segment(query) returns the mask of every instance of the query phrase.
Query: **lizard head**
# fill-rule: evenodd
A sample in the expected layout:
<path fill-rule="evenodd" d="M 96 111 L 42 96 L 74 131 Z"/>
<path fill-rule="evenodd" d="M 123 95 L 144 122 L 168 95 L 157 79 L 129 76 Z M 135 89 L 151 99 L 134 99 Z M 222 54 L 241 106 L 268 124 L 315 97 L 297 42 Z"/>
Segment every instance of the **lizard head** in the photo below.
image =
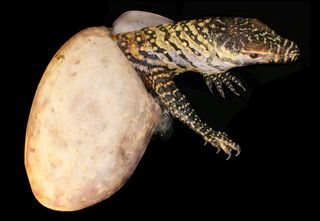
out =
<path fill-rule="evenodd" d="M 232 67 L 249 65 L 254 64 L 279 63 L 288 63 L 297 60 L 299 56 L 299 48 L 295 43 L 282 37 L 266 25 L 257 19 L 247 18 L 236 18 L 228 17 L 222 18 L 222 17 L 214 20 L 214 32 L 213 36 L 217 53 L 217 57 L 224 62 L 229 64 Z"/>

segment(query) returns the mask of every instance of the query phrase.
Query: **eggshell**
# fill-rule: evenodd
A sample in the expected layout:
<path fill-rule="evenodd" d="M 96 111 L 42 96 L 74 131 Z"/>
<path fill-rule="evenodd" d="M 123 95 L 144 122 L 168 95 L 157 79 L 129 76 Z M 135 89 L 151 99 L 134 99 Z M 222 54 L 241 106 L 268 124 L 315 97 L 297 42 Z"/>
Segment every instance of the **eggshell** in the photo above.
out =
<path fill-rule="evenodd" d="M 113 23 L 113 31 L 112 29 L 113 34 L 115 34 L 133 31 L 139 30 L 143 28 L 148 27 L 155 26 L 167 23 L 171 23 L 174 21 L 170 19 L 160 15 L 148 12 L 142 11 L 127 11 L 118 17 Z"/>

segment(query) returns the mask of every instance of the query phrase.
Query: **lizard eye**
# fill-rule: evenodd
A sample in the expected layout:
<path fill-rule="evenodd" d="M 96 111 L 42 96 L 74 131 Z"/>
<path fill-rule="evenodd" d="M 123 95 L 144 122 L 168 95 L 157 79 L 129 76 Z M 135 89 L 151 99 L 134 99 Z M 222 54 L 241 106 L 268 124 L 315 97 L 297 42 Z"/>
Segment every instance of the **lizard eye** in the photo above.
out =
<path fill-rule="evenodd" d="M 255 59 L 259 57 L 259 54 L 255 53 L 251 53 L 249 54 L 250 58 Z"/>

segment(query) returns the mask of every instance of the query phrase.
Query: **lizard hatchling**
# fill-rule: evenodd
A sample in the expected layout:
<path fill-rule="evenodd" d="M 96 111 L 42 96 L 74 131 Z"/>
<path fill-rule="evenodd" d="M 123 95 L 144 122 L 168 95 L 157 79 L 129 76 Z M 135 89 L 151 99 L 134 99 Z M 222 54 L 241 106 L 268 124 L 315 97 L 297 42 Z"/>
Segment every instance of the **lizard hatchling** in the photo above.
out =
<path fill-rule="evenodd" d="M 32 103 L 26 131 L 25 148 L 25 165 L 30 185 L 35 196 L 41 204 L 51 209 L 62 211 L 73 211 L 82 209 L 97 203 L 109 197 L 121 188 L 135 170 L 154 132 L 168 138 L 171 132 L 172 119 L 177 118 L 203 137 L 205 141 L 228 154 L 228 159 L 234 152 L 240 154 L 240 147 L 224 133 L 216 131 L 200 119 L 186 98 L 177 87 L 173 80 L 176 75 L 189 71 L 201 73 L 210 90 L 215 86 L 224 98 L 223 86 L 238 94 L 233 85 L 244 89 L 240 81 L 229 73 L 230 69 L 251 64 L 284 63 L 295 61 L 299 55 L 299 50 L 296 44 L 280 36 L 257 19 L 243 18 L 211 17 L 187 21 L 175 22 L 167 18 L 147 12 L 130 11 L 120 16 L 113 24 L 113 28 L 95 27 L 84 29 L 68 40 L 57 52 L 48 65 L 40 81 Z"/>
<path fill-rule="evenodd" d="M 245 90 L 239 79 L 231 75 L 229 70 L 236 67 L 258 64 L 277 63 L 286 63 L 294 61 L 299 57 L 299 48 L 294 42 L 284 38 L 259 20 L 252 18 L 228 17 L 207 17 L 188 21 L 172 22 L 123 33 L 115 33 L 112 37 L 131 62 L 149 91 L 159 103 L 163 111 L 163 118 L 168 119 L 172 116 L 186 124 L 194 131 L 202 136 L 204 140 L 228 154 L 228 160 L 235 150 L 237 156 L 240 152 L 240 147 L 223 132 L 217 132 L 200 119 L 185 96 L 177 87 L 173 80 L 175 76 L 188 71 L 198 72 L 202 75 L 211 92 L 213 84 L 224 98 L 223 85 L 239 96 L 232 83 Z"/>

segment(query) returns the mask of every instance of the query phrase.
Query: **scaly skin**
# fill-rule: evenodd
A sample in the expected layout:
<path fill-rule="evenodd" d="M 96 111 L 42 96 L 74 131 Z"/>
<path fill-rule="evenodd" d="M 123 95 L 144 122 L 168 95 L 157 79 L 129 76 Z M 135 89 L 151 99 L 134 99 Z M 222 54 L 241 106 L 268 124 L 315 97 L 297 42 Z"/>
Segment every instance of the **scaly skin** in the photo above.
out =
<path fill-rule="evenodd" d="M 205 141 L 222 150 L 230 156 L 233 150 L 240 154 L 240 147 L 228 138 L 225 133 L 217 132 L 201 120 L 185 97 L 176 86 L 173 80 L 174 76 L 184 72 L 191 71 L 201 73 L 211 91 L 214 84 L 224 98 L 223 85 L 227 86 L 233 92 L 238 95 L 231 82 L 244 89 L 239 80 L 228 72 L 231 68 L 254 64 L 277 63 L 285 63 L 296 60 L 299 55 L 299 50 L 296 44 L 280 36 L 263 23 L 256 19 L 244 18 L 210 18 L 205 18 L 160 25 L 160 26 L 144 28 L 138 31 L 118 34 L 112 37 L 131 62 L 150 92 L 155 95 L 163 110 L 169 110 L 173 116 L 186 124 L 197 133 L 201 135 Z"/>

